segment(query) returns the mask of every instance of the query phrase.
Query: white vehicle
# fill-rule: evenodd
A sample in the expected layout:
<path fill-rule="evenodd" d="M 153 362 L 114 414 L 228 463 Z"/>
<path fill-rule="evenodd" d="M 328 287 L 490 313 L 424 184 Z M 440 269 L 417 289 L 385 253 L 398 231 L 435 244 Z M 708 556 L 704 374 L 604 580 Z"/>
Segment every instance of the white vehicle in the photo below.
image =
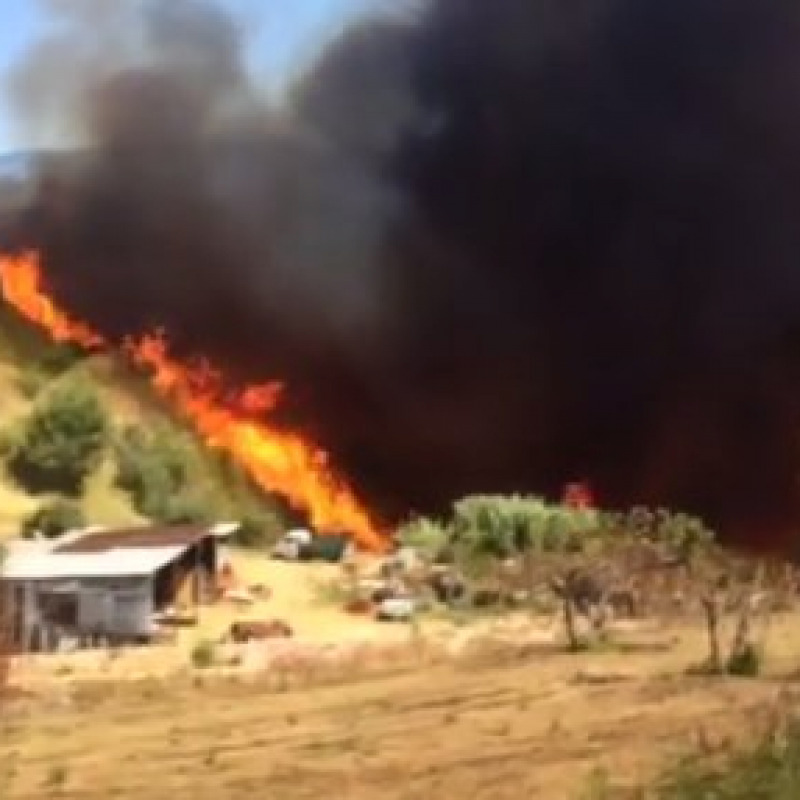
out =
<path fill-rule="evenodd" d="M 382 621 L 400 621 L 405 622 L 409 621 L 413 618 L 415 610 L 415 603 L 413 599 L 408 597 L 395 597 L 388 598 L 380 602 L 377 609 L 377 618 Z"/>
<path fill-rule="evenodd" d="M 309 531 L 305 529 L 294 529 L 289 531 L 278 541 L 273 549 L 272 554 L 274 558 L 293 561 L 299 560 L 300 556 L 304 549 L 310 547 L 313 540 L 313 534 Z"/>

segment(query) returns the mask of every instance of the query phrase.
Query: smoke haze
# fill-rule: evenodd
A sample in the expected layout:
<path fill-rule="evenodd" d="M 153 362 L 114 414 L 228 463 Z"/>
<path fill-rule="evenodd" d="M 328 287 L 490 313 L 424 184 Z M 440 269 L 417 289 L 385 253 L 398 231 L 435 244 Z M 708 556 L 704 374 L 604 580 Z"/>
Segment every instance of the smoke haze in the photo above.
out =
<path fill-rule="evenodd" d="M 797 488 L 800 355 L 800 6 L 788 0 L 492 0 L 433 0 L 402 19 L 372 19 L 345 32 L 296 83 L 284 108 L 271 108 L 245 69 L 240 31 L 220 7 L 198 0 L 108 3 L 49 0 L 58 28 L 54 38 L 35 46 L 7 81 L 21 121 L 33 134 L 64 130 L 86 145 L 84 152 L 43 164 L 35 199 L 5 234 L 16 244 L 37 246 L 61 301 L 113 336 L 164 323 L 180 348 L 221 358 L 237 377 L 286 379 L 292 419 L 317 436 L 381 511 L 434 510 L 467 491 L 554 491 L 567 479 L 587 477 L 607 503 L 658 502 L 704 513 L 734 536 L 789 536 L 799 512 Z"/>

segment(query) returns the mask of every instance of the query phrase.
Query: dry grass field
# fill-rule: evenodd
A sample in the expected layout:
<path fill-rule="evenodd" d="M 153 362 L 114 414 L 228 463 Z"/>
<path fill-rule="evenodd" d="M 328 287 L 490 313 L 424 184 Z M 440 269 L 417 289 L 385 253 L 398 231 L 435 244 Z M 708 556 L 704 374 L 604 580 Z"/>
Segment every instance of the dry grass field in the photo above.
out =
<path fill-rule="evenodd" d="M 685 625 L 670 632 L 671 648 L 621 648 L 622 643 L 643 645 L 655 637 L 627 633 L 605 651 L 569 655 L 556 649 L 491 646 L 488 639 L 454 659 L 416 661 L 395 657 L 382 665 L 384 675 L 368 675 L 353 663 L 325 676 L 264 673 L 252 676 L 199 673 L 124 682 L 67 683 L 37 696 L 15 701 L 6 714 L 0 747 L 4 800 L 122 798 L 217 800 L 316 798 L 331 792 L 354 799 L 453 798 L 575 798 L 593 769 L 603 767 L 616 777 L 636 782 L 685 750 L 729 748 L 773 724 L 776 716 L 794 710 L 800 701 L 800 684 L 793 676 L 800 661 L 800 617 L 792 613 L 772 621 L 765 675 L 757 679 L 688 677 L 684 670 L 705 655 L 702 627 Z"/>

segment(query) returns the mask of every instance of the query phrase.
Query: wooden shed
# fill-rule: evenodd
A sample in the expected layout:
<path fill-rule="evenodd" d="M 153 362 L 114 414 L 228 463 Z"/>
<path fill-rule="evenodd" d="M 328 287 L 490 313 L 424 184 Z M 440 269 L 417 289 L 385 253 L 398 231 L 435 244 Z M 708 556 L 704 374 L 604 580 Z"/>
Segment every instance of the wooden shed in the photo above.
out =
<path fill-rule="evenodd" d="M 209 529 L 195 526 L 137 528 L 76 533 L 52 542 L 11 550 L 3 566 L 2 575 L 3 604 L 11 627 L 11 640 L 16 650 L 50 650 L 66 639 L 104 638 L 115 640 L 146 640 L 154 631 L 154 618 L 157 613 L 178 606 L 193 609 L 213 600 L 219 536 Z"/>

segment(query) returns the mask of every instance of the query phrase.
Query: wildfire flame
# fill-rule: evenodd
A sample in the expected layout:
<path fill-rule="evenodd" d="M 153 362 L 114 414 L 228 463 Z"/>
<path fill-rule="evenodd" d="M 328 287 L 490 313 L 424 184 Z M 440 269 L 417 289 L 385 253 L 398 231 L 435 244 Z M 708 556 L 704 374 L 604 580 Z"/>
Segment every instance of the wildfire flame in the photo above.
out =
<path fill-rule="evenodd" d="M 133 363 L 148 370 L 155 391 L 178 408 L 188 418 L 207 445 L 228 452 L 263 490 L 283 495 L 292 506 L 308 514 L 310 524 L 318 530 L 346 530 L 364 549 L 383 550 L 386 542 L 350 488 L 332 472 L 325 452 L 299 435 L 277 429 L 263 420 L 263 416 L 276 407 L 283 389 L 279 383 L 250 386 L 231 397 L 221 371 L 206 361 L 188 365 L 170 357 L 168 341 L 162 330 L 124 341 L 122 351 Z M 48 295 L 43 285 L 41 265 L 37 253 L 28 253 L 17 256 L 0 256 L 0 284 L 5 299 L 25 317 L 47 331 L 56 342 L 73 343 L 91 349 L 110 347 L 106 339 L 86 324 L 70 318 Z"/>

